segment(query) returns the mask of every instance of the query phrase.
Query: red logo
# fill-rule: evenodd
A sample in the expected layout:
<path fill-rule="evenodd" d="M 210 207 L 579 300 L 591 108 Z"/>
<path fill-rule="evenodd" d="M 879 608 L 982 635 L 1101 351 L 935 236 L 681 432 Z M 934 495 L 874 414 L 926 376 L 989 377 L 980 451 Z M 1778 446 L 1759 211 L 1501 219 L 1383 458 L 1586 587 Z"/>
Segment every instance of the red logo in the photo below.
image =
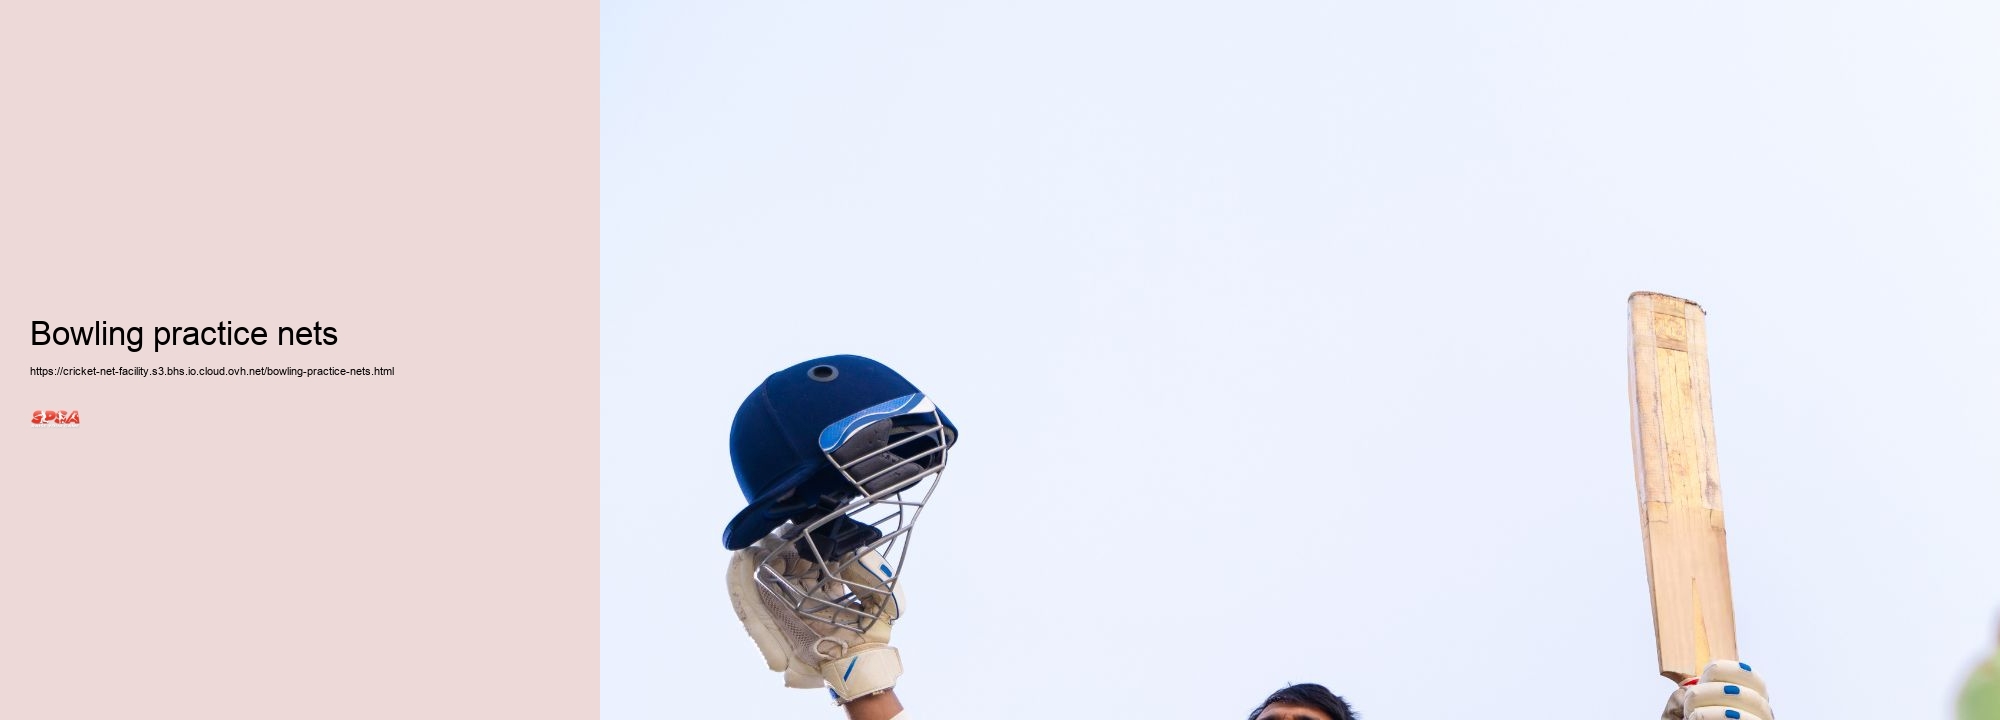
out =
<path fill-rule="evenodd" d="M 35 410 L 32 415 L 30 423 L 40 425 L 48 424 L 59 425 L 75 425 L 80 423 L 80 412 L 75 410 L 58 411 L 54 410 Z"/>

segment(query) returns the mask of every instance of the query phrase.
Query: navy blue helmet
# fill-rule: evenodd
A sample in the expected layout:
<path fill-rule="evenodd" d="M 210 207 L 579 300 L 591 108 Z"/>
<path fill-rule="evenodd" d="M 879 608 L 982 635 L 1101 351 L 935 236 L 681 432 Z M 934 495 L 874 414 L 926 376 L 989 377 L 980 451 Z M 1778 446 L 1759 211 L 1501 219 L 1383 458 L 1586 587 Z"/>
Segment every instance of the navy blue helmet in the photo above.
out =
<path fill-rule="evenodd" d="M 892 369 L 867 357 L 837 355 L 807 360 L 768 376 L 741 404 L 732 423 L 729 445 L 737 482 L 747 504 L 725 527 L 723 544 L 729 550 L 744 549 L 790 520 L 801 526 L 813 525 L 822 549 L 836 552 L 864 545 L 881 537 L 881 533 L 847 519 L 814 523 L 861 500 L 892 494 L 942 467 L 946 450 L 956 439 L 957 429 L 920 390 Z"/>

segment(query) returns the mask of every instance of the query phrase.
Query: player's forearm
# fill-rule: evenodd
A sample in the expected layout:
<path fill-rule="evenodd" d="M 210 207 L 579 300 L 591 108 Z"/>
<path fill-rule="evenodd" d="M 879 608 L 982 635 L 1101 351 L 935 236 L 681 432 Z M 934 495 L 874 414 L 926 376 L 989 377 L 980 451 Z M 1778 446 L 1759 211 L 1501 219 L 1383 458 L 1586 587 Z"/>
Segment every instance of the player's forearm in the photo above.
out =
<path fill-rule="evenodd" d="M 910 720 L 901 716 L 903 709 L 893 690 L 857 699 L 844 706 L 850 720 Z"/>

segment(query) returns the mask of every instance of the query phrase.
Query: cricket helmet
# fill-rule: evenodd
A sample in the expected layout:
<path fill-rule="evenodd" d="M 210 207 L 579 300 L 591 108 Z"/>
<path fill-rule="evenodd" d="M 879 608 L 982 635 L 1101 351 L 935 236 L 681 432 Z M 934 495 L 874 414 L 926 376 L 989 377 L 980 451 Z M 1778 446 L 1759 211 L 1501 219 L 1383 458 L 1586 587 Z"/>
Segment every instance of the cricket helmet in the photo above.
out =
<path fill-rule="evenodd" d="M 740 405 L 731 427 L 730 451 L 737 481 L 748 505 L 729 522 L 724 531 L 724 546 L 732 551 L 745 548 L 788 521 L 799 522 L 813 519 L 853 499 L 886 490 L 943 467 L 946 448 L 956 439 L 956 428 L 920 390 L 892 369 L 874 360 L 854 355 L 836 355 L 805 361 L 768 376 Z"/>
<path fill-rule="evenodd" d="M 880 619 L 894 620 L 901 608 L 892 599 L 910 532 L 936 484 L 958 430 L 925 394 L 889 367 L 863 356 L 837 355 L 805 361 L 768 376 L 740 405 L 731 427 L 730 450 L 737 481 L 748 505 L 725 526 L 723 541 L 728 550 L 759 547 L 757 582 L 797 613 L 827 625 L 864 633 Z"/>

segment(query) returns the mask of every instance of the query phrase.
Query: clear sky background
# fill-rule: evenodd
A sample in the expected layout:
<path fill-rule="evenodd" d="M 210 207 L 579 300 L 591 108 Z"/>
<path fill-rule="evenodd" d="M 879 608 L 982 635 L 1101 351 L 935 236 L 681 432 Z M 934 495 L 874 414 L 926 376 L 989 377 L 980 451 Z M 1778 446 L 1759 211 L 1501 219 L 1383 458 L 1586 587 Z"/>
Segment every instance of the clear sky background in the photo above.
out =
<path fill-rule="evenodd" d="M 603 3 L 603 689 L 605 718 L 838 718 L 822 693 L 781 689 L 732 616 L 722 584 L 721 526 L 741 506 L 724 443 L 735 404 L 769 372 L 818 354 L 859 353 L 890 363 L 935 397 L 965 432 L 908 558 L 912 612 L 894 633 L 909 668 L 899 693 L 922 718 L 1236 718 L 1287 680 L 1325 682 L 1370 718 L 1655 717 L 1671 685 L 1657 676 L 1628 439 L 1624 299 L 1640 288 L 1687 296 L 1706 305 L 1741 650 L 1769 679 L 1780 716 L 1945 718 L 1963 672 L 1993 645 L 2000 604 L 2000 346 L 1993 315 L 2000 246 L 2000 5 L 1988 2 L 1598 3 L 1339 2 Z"/>

